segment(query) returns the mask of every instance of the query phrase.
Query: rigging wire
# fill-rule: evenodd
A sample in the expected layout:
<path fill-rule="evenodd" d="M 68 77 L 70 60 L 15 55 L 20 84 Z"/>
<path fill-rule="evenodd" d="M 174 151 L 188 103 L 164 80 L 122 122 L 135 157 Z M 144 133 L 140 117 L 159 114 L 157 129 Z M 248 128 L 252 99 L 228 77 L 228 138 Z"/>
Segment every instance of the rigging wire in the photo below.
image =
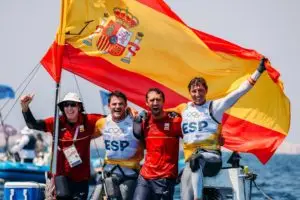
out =
<path fill-rule="evenodd" d="M 258 191 L 268 200 L 273 200 L 273 199 L 260 189 L 256 183 L 254 179 L 253 182 Z"/>
<path fill-rule="evenodd" d="M 15 93 L 17 93 L 21 87 L 27 80 L 38 67 L 40 67 L 40 63 L 36 64 L 35 66 L 27 76 L 19 85 L 15 91 Z M 7 99 L 5 103 L 4 103 L 0 109 L 0 113 L 1 112 L 11 99 Z"/>
<path fill-rule="evenodd" d="M 270 200 L 274 200 L 264 192 L 263 191 L 261 188 L 259 188 L 255 181 L 257 177 L 257 174 L 250 172 L 249 174 L 247 171 L 245 178 L 248 180 L 250 180 L 249 190 L 249 194 L 248 199 L 251 200 L 252 198 L 252 190 L 253 186 L 252 183 L 254 184 L 257 189 L 265 198 L 265 199 Z M 244 193 L 244 195 L 246 199 L 246 195 Z M 244 166 L 241 168 L 244 169 Z M 245 190 L 245 187 L 244 188 Z"/>
<path fill-rule="evenodd" d="M 250 183 L 250 187 L 249 196 L 249 200 L 253 199 L 252 198 L 252 186 L 253 188 L 252 183 L 254 180 L 251 180 Z"/>
<path fill-rule="evenodd" d="M 250 181 L 253 182 L 258 191 L 268 200 L 274 200 L 264 192 L 263 192 L 261 188 L 259 188 L 255 181 L 255 180 Z"/>
<path fill-rule="evenodd" d="M 41 65 L 40 63 L 36 65 L 38 66 L 36 67 L 35 68 L 35 72 L 34 70 L 30 73 L 31 75 L 30 79 L 28 81 L 25 86 L 20 93 L 16 99 L 13 105 L 12 106 L 3 118 L 3 121 L 5 121 L 16 104 L 27 87 L 31 82 L 32 80 L 35 76 L 39 69 Z M 22 82 L 22 83 L 23 84 L 25 81 Z M 26 80 L 28 77 L 25 79 Z"/>
<path fill-rule="evenodd" d="M 84 102 L 83 98 L 79 85 L 77 78 L 78 77 L 74 74 L 73 73 L 74 77 L 75 80 L 76 84 L 76 85 L 79 95 L 82 100 L 84 106 Z M 94 145 L 95 143 L 96 151 L 97 153 L 99 158 L 101 157 L 98 146 L 95 139 L 93 139 Z M 103 164 L 100 159 L 100 166 L 103 167 Z"/>
<path fill-rule="evenodd" d="M 96 151 L 98 155 L 98 157 L 101 158 L 101 156 L 99 151 L 100 147 L 99 149 L 95 139 L 93 139 L 95 146 L 97 151 Z M 104 164 L 101 159 L 100 160 L 100 166 L 103 167 L 104 165 Z"/>
<path fill-rule="evenodd" d="M 79 95 L 82 100 L 82 103 L 83 101 L 84 103 L 83 98 L 79 85 L 77 78 L 75 74 L 73 74 L 74 76 L 75 81 Z"/>

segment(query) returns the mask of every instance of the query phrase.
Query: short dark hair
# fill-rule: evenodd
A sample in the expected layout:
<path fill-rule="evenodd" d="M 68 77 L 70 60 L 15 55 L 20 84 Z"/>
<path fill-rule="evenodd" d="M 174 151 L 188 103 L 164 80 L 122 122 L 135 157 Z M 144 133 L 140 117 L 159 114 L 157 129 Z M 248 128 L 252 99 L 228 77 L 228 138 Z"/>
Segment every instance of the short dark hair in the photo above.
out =
<path fill-rule="evenodd" d="M 148 94 L 151 92 L 155 92 L 160 95 L 161 95 L 161 96 L 163 100 L 164 103 L 165 101 L 165 95 L 162 90 L 161 90 L 158 88 L 151 88 L 147 91 L 146 96 L 146 103 L 148 99 Z"/>
<path fill-rule="evenodd" d="M 189 83 L 188 86 L 188 90 L 190 91 L 192 86 L 197 85 L 202 85 L 207 91 L 208 89 L 208 88 L 206 80 L 202 77 L 197 77 L 193 78 Z"/>
<path fill-rule="evenodd" d="M 125 94 L 120 91 L 116 90 L 112 92 L 111 92 L 108 97 L 108 103 L 112 102 L 111 101 L 111 98 L 114 97 L 122 98 L 125 102 L 127 105 L 127 98 Z"/>

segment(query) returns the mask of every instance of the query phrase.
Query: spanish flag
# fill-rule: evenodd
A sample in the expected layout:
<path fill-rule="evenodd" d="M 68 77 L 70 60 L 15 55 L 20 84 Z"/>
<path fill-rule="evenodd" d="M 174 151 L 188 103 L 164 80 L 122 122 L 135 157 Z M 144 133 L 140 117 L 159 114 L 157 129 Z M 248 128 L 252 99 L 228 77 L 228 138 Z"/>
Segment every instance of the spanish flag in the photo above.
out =
<path fill-rule="evenodd" d="M 256 68 L 262 55 L 253 50 L 243 48 L 224 40 L 202 32 L 186 25 L 168 6 L 163 0 L 62 0 L 61 25 L 59 32 L 63 40 L 56 39 L 41 62 L 56 82 L 58 79 L 55 73 L 57 65 L 53 64 L 56 59 L 53 55 L 53 48 L 63 48 L 61 57 L 63 69 L 67 70 L 84 78 L 108 90 L 121 90 L 127 95 L 129 100 L 141 107 L 145 107 L 145 93 L 151 87 L 158 87 L 166 93 L 166 108 L 176 106 L 181 103 L 189 101 L 190 97 L 187 87 L 190 80 L 196 76 L 202 76 L 207 80 L 209 88 L 207 99 L 221 98 L 237 88 Z M 288 133 L 290 122 L 290 103 L 283 91 L 283 84 L 279 78 L 279 73 L 269 65 L 267 69 L 253 89 L 238 101 L 224 116 L 222 133 L 225 140 L 225 147 L 234 151 L 254 153 L 263 164 L 267 162 Z"/>
<path fill-rule="evenodd" d="M 67 14 L 70 3 L 70 1 L 68 0 L 62 0 L 61 3 L 61 15 L 60 22 L 56 36 L 55 40 L 44 57 L 41 61 L 41 63 L 56 82 L 59 83 L 61 78 L 62 62 L 64 54 L 65 37 L 65 33 L 67 22 Z"/>

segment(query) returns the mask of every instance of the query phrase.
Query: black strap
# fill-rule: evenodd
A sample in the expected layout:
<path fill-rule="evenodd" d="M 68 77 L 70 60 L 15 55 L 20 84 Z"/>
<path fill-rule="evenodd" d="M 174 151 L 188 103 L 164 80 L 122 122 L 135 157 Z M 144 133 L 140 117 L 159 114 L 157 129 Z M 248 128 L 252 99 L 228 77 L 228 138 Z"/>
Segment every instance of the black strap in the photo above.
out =
<path fill-rule="evenodd" d="M 222 156 L 222 154 L 221 150 L 212 150 L 200 148 L 198 148 L 193 152 L 192 156 L 189 156 L 191 157 L 187 159 L 186 162 L 189 162 L 191 159 L 196 157 L 200 154 L 204 152 L 212 153 L 217 154 L 221 156 Z"/>
<path fill-rule="evenodd" d="M 120 173 L 121 171 L 122 179 L 120 181 L 122 182 L 126 180 L 133 180 L 137 179 L 138 175 L 139 175 L 139 171 L 134 169 L 132 169 L 136 174 L 136 176 L 132 177 L 134 176 L 127 176 L 124 172 L 122 168 L 119 164 L 115 165 L 114 165 L 112 169 L 108 171 L 105 172 L 106 177 L 111 177 L 115 170 L 118 169 L 119 169 Z M 106 165 L 106 162 L 103 166 L 103 169 Z"/>

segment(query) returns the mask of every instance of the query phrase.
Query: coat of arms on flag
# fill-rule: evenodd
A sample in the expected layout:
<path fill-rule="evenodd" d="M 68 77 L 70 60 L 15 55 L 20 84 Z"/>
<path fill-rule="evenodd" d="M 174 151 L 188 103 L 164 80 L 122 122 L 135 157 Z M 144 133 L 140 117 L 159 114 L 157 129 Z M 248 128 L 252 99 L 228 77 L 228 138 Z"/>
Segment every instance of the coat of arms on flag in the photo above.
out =
<path fill-rule="evenodd" d="M 140 49 L 139 45 L 144 35 L 142 32 L 137 32 L 133 42 L 130 40 L 133 38 L 134 32 L 129 30 L 139 25 L 139 21 L 137 17 L 136 17 L 127 10 L 117 7 L 113 9 L 115 20 L 109 19 L 109 15 L 105 12 L 104 15 L 96 29 L 87 39 L 83 40 L 83 43 L 88 46 L 93 46 L 93 40 L 97 41 L 96 42 L 96 46 L 98 50 L 101 54 L 109 54 L 113 56 L 122 56 L 128 46 L 128 52 L 125 57 L 121 58 L 121 62 L 122 61 L 129 64 L 131 60 L 131 57 L 136 55 L 136 52 Z"/>

